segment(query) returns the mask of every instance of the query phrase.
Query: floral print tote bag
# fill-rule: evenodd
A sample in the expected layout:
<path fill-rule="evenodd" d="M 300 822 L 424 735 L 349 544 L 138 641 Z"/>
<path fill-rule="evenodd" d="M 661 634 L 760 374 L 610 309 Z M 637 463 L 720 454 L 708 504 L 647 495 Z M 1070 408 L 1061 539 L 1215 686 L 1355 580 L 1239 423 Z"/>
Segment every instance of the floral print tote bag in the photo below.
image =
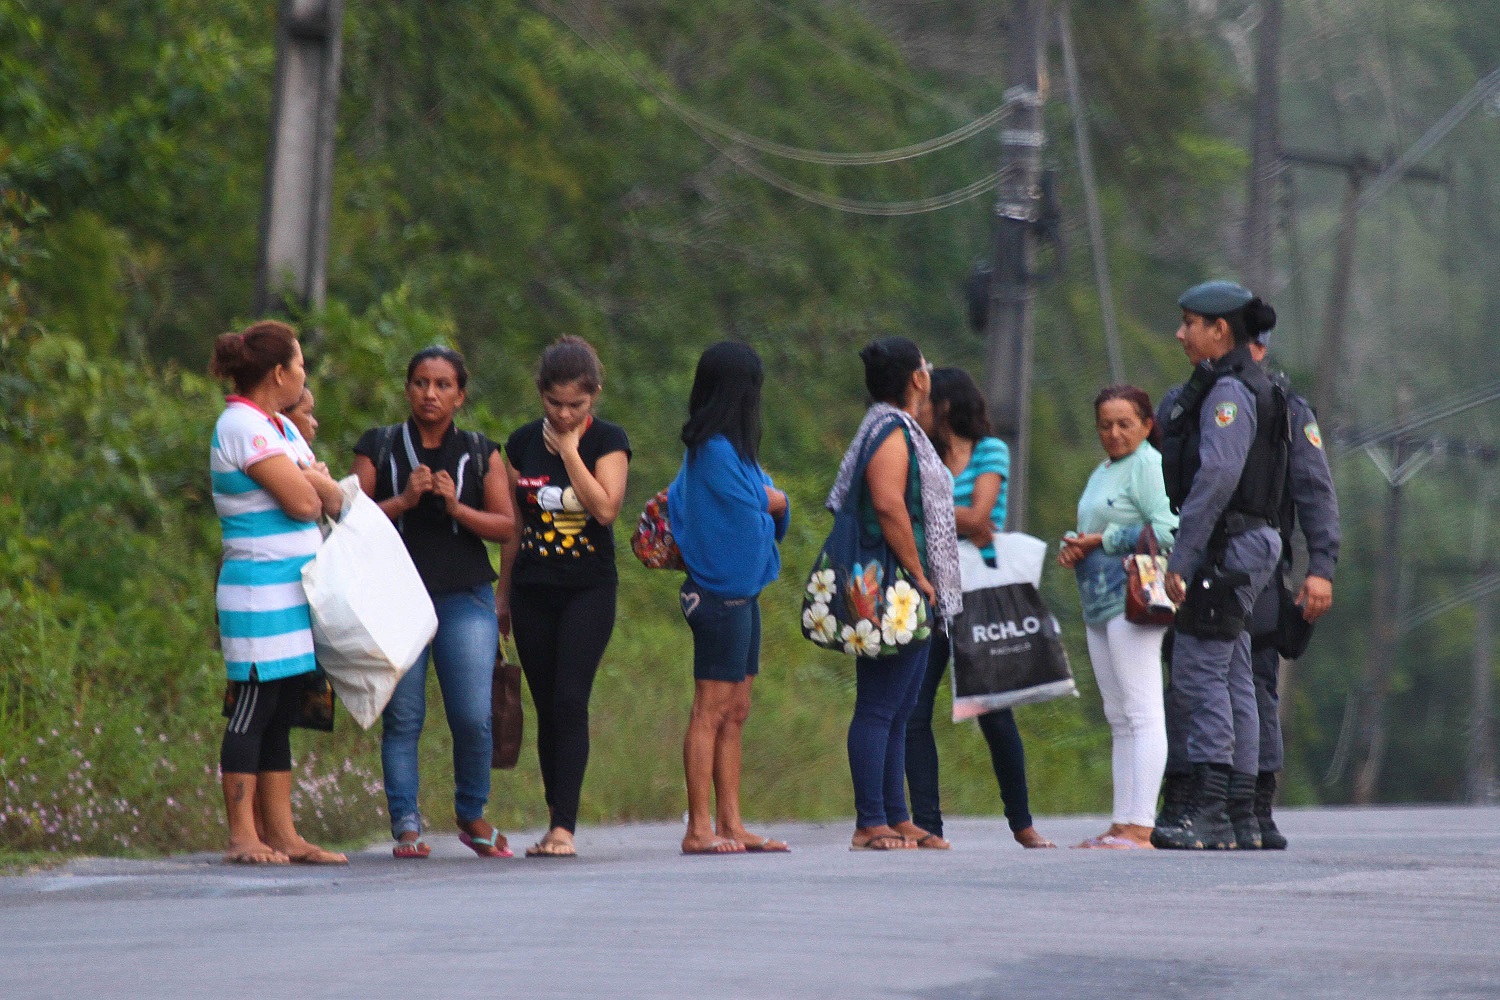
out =
<path fill-rule="evenodd" d="M 802 605 L 802 634 L 818 646 L 852 655 L 872 658 L 896 654 L 905 646 L 928 639 L 931 634 L 931 613 L 921 592 L 912 584 L 909 572 L 897 561 L 883 537 L 866 529 L 859 509 L 866 492 L 863 479 L 870 455 L 867 448 L 856 469 L 854 481 L 807 579 Z"/>

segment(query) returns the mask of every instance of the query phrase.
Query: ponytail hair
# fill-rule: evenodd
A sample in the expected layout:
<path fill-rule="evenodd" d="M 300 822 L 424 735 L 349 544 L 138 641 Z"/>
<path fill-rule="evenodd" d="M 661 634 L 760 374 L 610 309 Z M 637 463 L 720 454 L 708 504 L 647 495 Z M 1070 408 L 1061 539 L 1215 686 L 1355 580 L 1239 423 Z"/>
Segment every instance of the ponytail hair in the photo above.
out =
<path fill-rule="evenodd" d="M 1232 312 L 1216 318 L 1224 318 L 1228 324 L 1236 347 L 1249 343 L 1275 327 L 1277 320 L 1276 312 L 1271 305 L 1258 297 L 1253 297 L 1248 303 Z"/>

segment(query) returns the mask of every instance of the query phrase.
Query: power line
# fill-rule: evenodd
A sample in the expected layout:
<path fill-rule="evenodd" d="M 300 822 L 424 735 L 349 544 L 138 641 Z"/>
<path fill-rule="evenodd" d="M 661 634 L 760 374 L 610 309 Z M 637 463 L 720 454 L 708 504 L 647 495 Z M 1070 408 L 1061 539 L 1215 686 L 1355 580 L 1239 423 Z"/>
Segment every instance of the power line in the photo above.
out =
<path fill-rule="evenodd" d="M 643 89 L 650 93 L 682 118 L 737 144 L 775 157 L 828 166 L 864 166 L 888 164 L 919 157 L 951 147 L 985 131 L 1004 119 L 1010 108 L 1009 101 L 947 134 L 907 146 L 867 153 L 847 153 L 799 148 L 752 135 L 697 110 L 670 94 L 633 68 L 616 47 L 585 15 L 575 9 L 573 14 L 585 27 L 580 27 L 548 0 L 536 0 L 537 4 L 550 13 L 597 51 L 608 48 L 613 63 Z"/>
<path fill-rule="evenodd" d="M 972 117 L 972 110 L 961 102 L 937 96 L 904 80 L 880 66 L 869 62 L 846 46 L 822 32 L 809 26 L 804 22 L 768 0 L 756 0 L 757 5 L 783 22 L 895 88 L 949 113 L 962 117 Z"/>
<path fill-rule="evenodd" d="M 1440 142 L 1476 107 L 1492 94 L 1500 92 L 1500 67 L 1474 85 L 1469 92 L 1400 157 L 1381 172 L 1362 194 L 1356 206 L 1356 211 L 1363 210 L 1381 196 L 1392 186 L 1418 161 Z"/>
<path fill-rule="evenodd" d="M 1500 380 L 1478 387 L 1459 397 L 1429 405 L 1413 414 L 1405 420 L 1383 427 L 1350 436 L 1340 442 L 1338 450 L 1340 454 L 1388 440 L 1394 438 L 1484 404 L 1500 399 Z"/>
<path fill-rule="evenodd" d="M 660 101 L 680 118 L 695 135 L 746 172 L 786 193 L 824 207 L 853 214 L 881 217 L 906 216 L 941 210 L 963 203 L 997 187 L 1004 173 L 998 172 L 956 190 L 917 200 L 888 202 L 856 200 L 825 194 L 773 171 L 736 146 L 745 145 L 733 136 L 743 134 L 689 108 L 634 71 L 615 46 L 590 26 L 582 29 L 548 0 L 535 0 L 536 4 L 561 22 L 611 65 Z M 1011 103 L 1009 99 L 998 109 L 980 120 L 992 124 L 1004 115 Z M 932 147 L 929 152 L 942 147 L 932 145 L 976 126 L 976 121 L 947 136 L 918 145 Z M 883 156 L 887 154 L 825 154 L 831 156 Z M 763 140 L 753 140 L 758 145 L 780 146 Z M 721 141 L 721 137 L 731 139 L 730 145 Z M 815 151 L 794 150 L 805 155 Z"/>

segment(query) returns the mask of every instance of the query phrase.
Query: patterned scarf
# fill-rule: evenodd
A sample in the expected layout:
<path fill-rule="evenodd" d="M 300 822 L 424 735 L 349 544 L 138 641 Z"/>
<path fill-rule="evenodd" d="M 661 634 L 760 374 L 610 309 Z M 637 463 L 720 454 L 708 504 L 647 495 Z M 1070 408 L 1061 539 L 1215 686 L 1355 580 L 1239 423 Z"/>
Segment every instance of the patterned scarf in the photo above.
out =
<path fill-rule="evenodd" d="M 912 416 L 888 403 L 878 402 L 870 406 L 852 442 L 841 461 L 836 481 L 825 503 L 829 510 L 838 512 L 854 483 L 855 468 L 867 441 L 877 428 L 886 426 L 892 417 L 898 419 L 906 426 L 916 452 L 923 509 L 929 576 L 938 597 L 938 615 L 947 620 L 961 612 L 963 606 L 951 476 L 929 439 Z"/>

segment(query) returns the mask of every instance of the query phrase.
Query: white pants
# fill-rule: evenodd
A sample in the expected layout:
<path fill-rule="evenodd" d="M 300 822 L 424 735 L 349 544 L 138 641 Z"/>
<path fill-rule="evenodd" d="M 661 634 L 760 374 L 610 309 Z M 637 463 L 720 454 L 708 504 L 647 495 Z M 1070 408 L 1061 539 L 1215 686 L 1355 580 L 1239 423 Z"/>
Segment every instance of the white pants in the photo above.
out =
<path fill-rule="evenodd" d="M 1158 795 L 1167 759 L 1167 746 L 1160 653 L 1165 628 L 1140 626 L 1129 622 L 1122 613 L 1101 625 L 1086 625 L 1089 654 L 1102 699 L 1105 714 L 1112 731 L 1113 823 L 1153 827 Z"/>

